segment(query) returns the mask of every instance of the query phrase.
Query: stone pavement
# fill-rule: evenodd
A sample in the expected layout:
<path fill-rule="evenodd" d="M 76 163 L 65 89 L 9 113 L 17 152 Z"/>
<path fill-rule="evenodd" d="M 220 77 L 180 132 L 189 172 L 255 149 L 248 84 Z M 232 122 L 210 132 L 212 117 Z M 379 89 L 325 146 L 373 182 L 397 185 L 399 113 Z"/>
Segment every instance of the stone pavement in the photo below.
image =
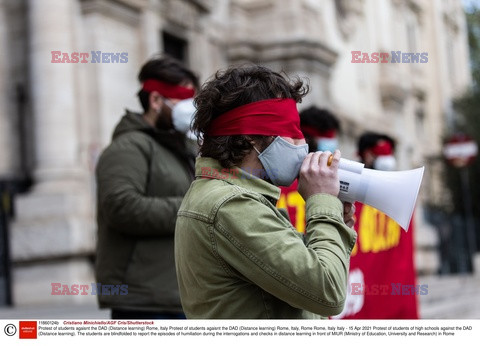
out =
<path fill-rule="evenodd" d="M 420 310 L 420 317 L 423 319 L 476 319 L 480 318 L 480 275 L 452 275 L 442 276 L 420 277 L 417 284 L 428 284 L 428 294 L 423 296 L 419 296 Z"/>
<path fill-rule="evenodd" d="M 6 308 L 0 308 L 0 319 L 79 319 L 109 319 L 109 310 L 100 310 L 96 305 L 84 304 L 81 305 L 44 306 L 20 307 Z"/>

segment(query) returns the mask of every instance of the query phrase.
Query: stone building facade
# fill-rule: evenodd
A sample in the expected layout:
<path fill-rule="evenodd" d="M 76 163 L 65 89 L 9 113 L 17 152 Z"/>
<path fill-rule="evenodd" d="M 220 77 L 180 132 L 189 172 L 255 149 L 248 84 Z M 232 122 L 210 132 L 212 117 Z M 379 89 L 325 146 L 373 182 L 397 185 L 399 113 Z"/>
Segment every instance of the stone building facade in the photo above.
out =
<path fill-rule="evenodd" d="M 0 0 L 0 181 L 22 182 L 26 187 L 14 196 L 9 227 L 10 274 L 13 304 L 21 305 L 83 301 L 83 296 L 51 297 L 51 283 L 93 283 L 93 258 L 95 243 L 95 183 L 93 174 L 96 160 L 100 152 L 109 142 L 113 128 L 126 108 L 140 110 L 135 94 L 139 88 L 136 76 L 142 63 L 154 54 L 165 51 L 181 59 L 200 75 L 202 82 L 219 69 L 245 62 L 260 63 L 293 76 L 308 77 L 311 91 L 299 108 L 314 105 L 331 108 L 342 121 L 341 149 L 344 157 L 356 159 L 356 139 L 365 130 L 385 131 L 397 140 L 399 169 L 408 169 L 425 165 L 426 169 L 416 215 L 419 273 L 434 273 L 438 264 L 436 251 L 421 251 L 435 247 L 435 233 L 422 217 L 422 204 L 426 202 L 440 204 L 448 202 L 448 195 L 440 182 L 442 135 L 453 118 L 452 99 L 468 87 L 470 78 L 465 17 L 459 0 L 162 0 Z M 388 63 L 369 63 L 360 55 L 364 62 L 353 63 L 352 51 L 367 53 L 389 53 Z M 427 53 L 428 62 L 391 62 L 393 52 L 410 53 Z M 89 54 L 85 62 L 68 63 L 74 52 Z"/>

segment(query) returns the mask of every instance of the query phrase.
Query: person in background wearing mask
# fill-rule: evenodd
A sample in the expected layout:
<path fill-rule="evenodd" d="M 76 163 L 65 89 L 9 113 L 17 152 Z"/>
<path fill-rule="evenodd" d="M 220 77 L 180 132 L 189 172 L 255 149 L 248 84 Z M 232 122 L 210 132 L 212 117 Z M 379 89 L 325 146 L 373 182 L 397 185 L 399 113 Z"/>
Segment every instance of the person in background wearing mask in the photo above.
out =
<path fill-rule="evenodd" d="M 311 152 L 318 151 L 329 151 L 334 152 L 338 147 L 338 134 L 341 130 L 340 123 L 335 115 L 328 110 L 315 107 L 316 106 L 312 106 L 300 112 L 301 128 Z"/>
<path fill-rule="evenodd" d="M 141 86 L 138 96 L 144 112 L 139 114 L 127 110 L 114 130 L 112 142 L 102 153 L 96 169 L 98 238 L 96 258 L 96 281 L 103 286 L 110 285 L 121 289 L 118 294 L 98 294 L 98 301 L 101 308 L 110 308 L 114 319 L 145 319 L 184 318 L 179 295 L 174 262 L 174 232 L 177 212 L 194 176 L 194 153 L 190 152 L 186 137 L 193 114 L 193 97 L 199 85 L 196 75 L 176 60 L 167 56 L 151 58 L 142 66 L 138 76 Z"/>
<path fill-rule="evenodd" d="M 351 256 L 347 302 L 344 311 L 333 318 L 354 319 L 418 319 L 418 295 L 427 293 L 426 288 L 416 285 L 416 273 L 414 263 L 413 241 L 414 237 L 414 222 L 412 221 L 407 232 L 403 231 L 395 221 L 376 208 L 356 202 L 355 207 L 355 229 L 358 234 L 357 241 Z M 395 141 L 389 136 L 381 133 L 367 132 L 359 138 L 357 147 L 359 155 L 366 168 L 389 171 L 396 170 L 395 149 Z"/>
<path fill-rule="evenodd" d="M 265 67 L 249 65 L 220 71 L 202 87 L 195 99 L 197 110 L 192 127 L 202 141 L 196 163 L 196 177 L 185 197 L 178 213 L 175 236 L 175 259 L 182 303 L 187 319 L 276 319 L 320 318 L 339 313 L 343 309 L 350 252 L 355 242 L 352 213 L 345 213 L 343 204 L 337 197 L 339 192 L 338 165 L 341 153 L 336 150 L 329 165 L 330 152 L 308 153 L 308 148 L 300 128 L 300 120 L 296 105 L 308 91 L 301 80 L 289 80 Z M 280 194 L 279 186 L 289 186 L 299 175 L 299 192 L 306 201 L 307 225 L 304 237 L 294 229 L 287 218 L 275 207 Z"/>
<path fill-rule="evenodd" d="M 312 106 L 300 112 L 301 129 L 309 148 L 309 152 L 324 151 L 329 151 L 333 153 L 338 147 L 338 141 L 337 137 L 338 133 L 341 129 L 340 124 L 336 116 L 326 109 L 322 109 Z M 291 186 L 285 187 L 281 187 L 281 195 L 277 205 L 278 208 L 282 208 L 287 210 L 292 225 L 301 233 L 305 233 L 305 202 L 297 190 L 299 181 L 295 180 Z"/>
<path fill-rule="evenodd" d="M 358 153 L 363 163 L 365 164 L 365 168 L 388 171 L 392 171 L 396 169 L 396 160 L 394 155 L 395 143 L 393 139 L 388 135 L 371 132 L 367 132 L 360 137 L 358 141 Z"/>

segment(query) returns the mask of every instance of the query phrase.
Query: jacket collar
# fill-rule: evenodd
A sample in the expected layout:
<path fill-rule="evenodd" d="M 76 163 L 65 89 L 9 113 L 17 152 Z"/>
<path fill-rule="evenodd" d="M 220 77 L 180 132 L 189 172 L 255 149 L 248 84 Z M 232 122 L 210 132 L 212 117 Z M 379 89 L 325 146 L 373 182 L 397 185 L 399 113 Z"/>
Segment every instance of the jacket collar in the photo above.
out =
<path fill-rule="evenodd" d="M 239 186 L 246 189 L 256 192 L 276 201 L 280 198 L 280 188 L 248 172 L 237 167 L 230 168 L 230 169 L 222 167 L 218 160 L 207 157 L 197 157 L 195 167 L 195 174 L 196 178 L 202 178 L 222 180 L 230 184 Z"/>
<path fill-rule="evenodd" d="M 146 122 L 143 118 L 141 114 L 126 110 L 126 114 L 121 119 L 114 131 L 112 140 L 126 133 L 138 131 L 145 133 L 152 138 L 159 144 L 173 153 L 182 163 L 188 171 L 192 179 L 194 174 L 194 165 L 195 155 L 191 148 L 187 147 L 187 140 L 184 134 L 177 131 L 164 130 L 155 128 Z"/>

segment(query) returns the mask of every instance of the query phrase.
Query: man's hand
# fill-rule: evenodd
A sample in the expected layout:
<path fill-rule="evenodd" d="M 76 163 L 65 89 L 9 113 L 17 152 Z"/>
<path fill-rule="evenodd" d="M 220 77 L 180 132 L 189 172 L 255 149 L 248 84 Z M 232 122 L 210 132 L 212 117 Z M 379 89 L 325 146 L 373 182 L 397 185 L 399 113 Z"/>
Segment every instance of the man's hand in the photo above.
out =
<path fill-rule="evenodd" d="M 352 228 L 355 222 L 354 216 L 355 214 L 355 205 L 349 202 L 345 202 L 343 203 L 344 207 L 344 221 L 347 226 L 351 228 Z"/>
<path fill-rule="evenodd" d="M 331 154 L 329 151 L 323 152 L 320 151 L 308 154 L 301 166 L 299 177 L 298 191 L 305 201 L 312 195 L 322 193 L 330 194 L 338 197 L 339 189 L 338 166 L 341 155 L 340 151 L 336 150 L 330 165 L 328 165 L 328 160 Z"/>

